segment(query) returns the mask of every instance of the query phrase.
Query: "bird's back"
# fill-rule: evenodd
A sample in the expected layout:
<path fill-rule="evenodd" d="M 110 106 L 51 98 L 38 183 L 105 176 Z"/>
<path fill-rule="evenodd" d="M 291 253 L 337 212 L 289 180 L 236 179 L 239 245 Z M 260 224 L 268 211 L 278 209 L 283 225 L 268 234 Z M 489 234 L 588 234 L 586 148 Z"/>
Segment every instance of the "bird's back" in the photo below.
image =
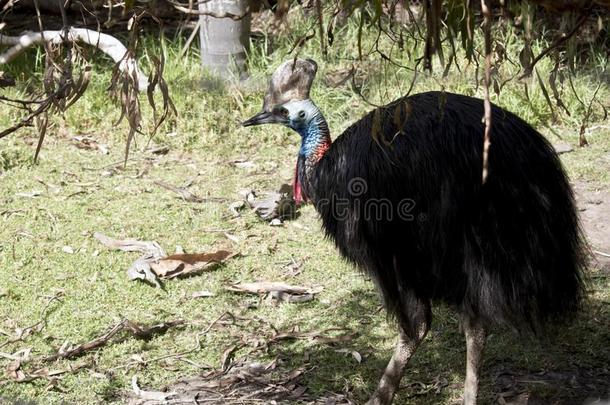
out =
<path fill-rule="evenodd" d="M 403 98 L 369 113 L 339 136 L 317 166 L 313 182 L 313 196 L 327 233 L 336 243 L 343 255 L 366 270 L 382 290 L 388 309 L 409 324 L 408 313 L 400 309 L 409 304 L 405 300 L 411 293 L 421 298 L 439 299 L 488 321 L 517 327 L 536 326 L 539 321 L 574 309 L 582 296 L 581 270 L 584 265 L 583 245 L 572 193 L 558 158 L 550 145 L 535 129 L 513 114 L 493 105 L 489 174 L 486 183 L 482 185 L 483 100 L 444 92 L 429 92 Z"/>

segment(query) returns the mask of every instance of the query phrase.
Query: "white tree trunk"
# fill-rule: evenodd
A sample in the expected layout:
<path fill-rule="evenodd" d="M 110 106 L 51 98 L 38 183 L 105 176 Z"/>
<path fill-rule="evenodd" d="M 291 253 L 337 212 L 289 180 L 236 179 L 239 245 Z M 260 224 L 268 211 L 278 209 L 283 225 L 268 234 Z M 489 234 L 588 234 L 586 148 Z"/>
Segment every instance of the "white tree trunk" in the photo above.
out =
<path fill-rule="evenodd" d="M 207 1 L 199 1 L 199 12 L 212 14 L 210 15 L 200 15 L 200 26 L 201 60 L 204 68 L 226 79 L 235 78 L 244 78 L 246 74 L 246 53 L 248 49 L 250 28 L 250 14 L 247 6 L 249 0 L 209 0 Z M 236 19 L 229 16 L 237 16 L 242 18 Z M 219 18 L 213 16 L 227 16 Z"/>

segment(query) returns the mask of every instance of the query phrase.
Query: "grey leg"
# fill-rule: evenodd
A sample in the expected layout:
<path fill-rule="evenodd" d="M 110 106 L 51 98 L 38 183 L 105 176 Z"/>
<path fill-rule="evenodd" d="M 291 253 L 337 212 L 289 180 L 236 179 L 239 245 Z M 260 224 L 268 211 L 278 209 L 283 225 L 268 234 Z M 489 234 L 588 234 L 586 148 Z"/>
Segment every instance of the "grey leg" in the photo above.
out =
<path fill-rule="evenodd" d="M 463 324 L 467 348 L 467 361 L 466 376 L 464 388 L 463 405 L 476 405 L 477 401 L 479 378 L 479 371 L 482 364 L 483 352 L 485 344 L 486 335 L 486 331 L 481 323 L 477 320 L 469 319 L 465 319 Z"/>
<path fill-rule="evenodd" d="M 399 386 L 407 364 L 409 360 L 421 342 L 425 337 L 429 329 L 429 324 L 423 319 L 418 328 L 418 335 L 414 338 L 407 336 L 401 328 L 398 342 L 395 348 L 392 358 L 387 366 L 374 394 L 366 405 L 387 405 L 391 404 L 394 396 Z"/>

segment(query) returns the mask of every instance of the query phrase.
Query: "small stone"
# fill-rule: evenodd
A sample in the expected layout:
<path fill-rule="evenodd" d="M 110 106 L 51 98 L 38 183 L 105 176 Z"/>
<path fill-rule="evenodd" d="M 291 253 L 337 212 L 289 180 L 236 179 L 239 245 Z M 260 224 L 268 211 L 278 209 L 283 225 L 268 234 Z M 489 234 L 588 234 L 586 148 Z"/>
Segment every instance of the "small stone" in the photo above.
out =
<path fill-rule="evenodd" d="M 278 218 L 276 218 L 270 221 L 270 226 L 283 226 L 283 222 Z"/>
<path fill-rule="evenodd" d="M 553 146 L 557 154 L 560 154 L 569 153 L 573 151 L 573 147 L 569 144 L 564 142 L 559 142 L 561 143 L 554 144 Z"/>

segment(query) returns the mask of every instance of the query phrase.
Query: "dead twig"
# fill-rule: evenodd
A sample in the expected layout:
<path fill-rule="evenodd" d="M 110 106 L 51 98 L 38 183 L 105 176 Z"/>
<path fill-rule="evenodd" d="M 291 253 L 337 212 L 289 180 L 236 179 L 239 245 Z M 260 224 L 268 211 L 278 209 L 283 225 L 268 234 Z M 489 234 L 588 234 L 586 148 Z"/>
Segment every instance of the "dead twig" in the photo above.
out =
<path fill-rule="evenodd" d="M 52 303 L 56 302 L 61 302 L 61 296 L 63 295 L 63 291 L 57 293 L 49 299 L 41 311 L 40 320 L 33 324 L 25 328 L 22 328 L 17 336 L 4 342 L 0 344 L 0 348 L 13 343 L 20 341 L 22 341 L 33 332 L 39 332 L 46 327 L 48 314 Z"/>
<path fill-rule="evenodd" d="M 226 202 L 229 200 L 225 198 L 215 197 L 201 197 L 196 195 L 185 188 L 181 187 L 176 187 L 167 183 L 157 180 L 159 181 L 154 181 L 154 184 L 173 192 L 179 195 L 184 201 L 196 203 L 215 202 Z"/>
<path fill-rule="evenodd" d="M 592 112 L 592 108 L 593 104 L 596 99 L 597 94 L 600 89 L 602 85 L 602 82 L 598 83 L 598 84 L 588 105 L 580 128 L 579 137 L 579 147 L 583 147 L 588 145 L 588 142 L 585 136 L 586 127 Z"/>
<path fill-rule="evenodd" d="M 128 332 L 128 335 L 138 339 L 149 339 L 153 336 L 164 332 L 173 327 L 180 326 L 186 323 L 180 319 L 161 323 L 146 327 L 125 318 L 114 326 L 107 332 L 86 343 L 80 344 L 67 350 L 60 351 L 57 353 L 43 358 L 42 361 L 47 362 L 51 362 L 60 359 L 64 359 L 77 357 L 89 351 L 105 346 L 116 336 L 122 332 Z M 117 342 L 124 341 L 128 336 L 117 339 Z"/>

